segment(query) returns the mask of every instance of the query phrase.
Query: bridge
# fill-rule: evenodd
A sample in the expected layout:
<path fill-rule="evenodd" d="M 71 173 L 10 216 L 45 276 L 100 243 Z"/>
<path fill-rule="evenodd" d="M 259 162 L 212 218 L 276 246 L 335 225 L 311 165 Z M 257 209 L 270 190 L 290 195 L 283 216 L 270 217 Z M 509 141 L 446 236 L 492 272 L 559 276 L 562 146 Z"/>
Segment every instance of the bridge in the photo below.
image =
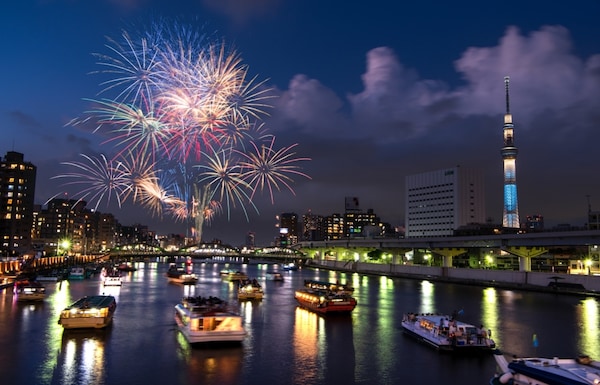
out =
<path fill-rule="evenodd" d="M 453 258 L 466 253 L 470 250 L 476 249 L 481 253 L 490 253 L 495 251 L 517 257 L 519 261 L 519 271 L 531 271 L 531 258 L 544 255 L 554 248 L 585 248 L 587 256 L 593 258 L 598 261 L 600 254 L 600 230 L 583 230 L 581 231 L 547 232 L 467 236 L 435 237 L 419 237 L 398 239 L 380 238 L 353 238 L 340 240 L 322 241 L 306 241 L 300 242 L 292 247 L 305 253 L 309 259 L 322 260 L 353 260 L 357 262 L 369 261 L 372 252 L 378 251 L 388 258 L 390 263 L 395 264 L 406 262 L 406 254 L 419 249 L 427 253 L 431 252 L 442 257 L 442 267 L 452 267 Z"/>

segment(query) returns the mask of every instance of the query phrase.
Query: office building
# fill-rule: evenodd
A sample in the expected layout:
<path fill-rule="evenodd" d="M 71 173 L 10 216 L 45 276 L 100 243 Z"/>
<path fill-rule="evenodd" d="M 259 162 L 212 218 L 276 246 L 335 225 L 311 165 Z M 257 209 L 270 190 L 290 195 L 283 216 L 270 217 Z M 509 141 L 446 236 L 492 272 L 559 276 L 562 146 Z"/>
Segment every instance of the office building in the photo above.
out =
<path fill-rule="evenodd" d="M 444 236 L 451 236 L 459 227 L 474 223 L 485 223 L 485 217 L 484 179 L 480 170 L 466 168 L 458 166 L 453 168 L 407 176 L 405 182 L 405 195 L 406 199 L 405 214 L 405 237 Z"/>

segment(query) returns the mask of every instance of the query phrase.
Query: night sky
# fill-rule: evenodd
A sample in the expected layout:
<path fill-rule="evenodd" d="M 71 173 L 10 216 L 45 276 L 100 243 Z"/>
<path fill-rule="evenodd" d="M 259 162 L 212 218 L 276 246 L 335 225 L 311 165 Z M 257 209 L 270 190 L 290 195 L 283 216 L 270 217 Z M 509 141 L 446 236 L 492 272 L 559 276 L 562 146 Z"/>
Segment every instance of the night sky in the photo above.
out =
<path fill-rule="evenodd" d="M 600 1 L 574 1 L 567 4 L 535 0 L 488 3 L 478 1 L 448 2 L 436 1 L 402 2 L 375 0 L 369 2 L 298 0 L 109 0 L 10 1 L 0 12 L 2 43 L 0 110 L 0 156 L 11 150 L 19 152 L 38 167 L 36 202 L 42 204 L 59 193 L 75 199 L 77 190 L 52 177 L 65 172 L 63 162 L 78 160 L 81 154 L 109 152 L 100 136 L 83 127 L 68 124 L 83 114 L 101 89 L 95 53 L 107 53 L 107 38 L 119 38 L 123 31 L 142 34 L 152 21 L 185 23 L 218 37 L 238 51 L 250 74 L 265 81 L 278 97 L 272 100 L 265 126 L 282 145 L 294 145 L 298 156 L 312 158 L 300 166 L 311 178 L 294 178 L 293 194 L 285 188 L 276 194 L 273 205 L 267 193 L 253 199 L 259 213 L 250 211 L 249 221 L 239 209 L 219 216 L 205 231 L 204 240 L 216 238 L 235 245 L 243 244 L 246 232 L 254 230 L 259 244 L 268 244 L 277 234 L 275 215 L 285 212 L 327 214 L 343 213 L 345 196 L 359 197 L 362 210 L 373 209 L 384 222 L 404 225 L 404 176 L 458 166 L 482 168 L 485 175 L 487 216 L 500 224 L 502 217 L 502 126 L 505 109 L 504 76 L 510 76 L 510 105 L 515 127 L 515 144 L 518 148 L 517 177 L 520 216 L 543 214 L 547 228 L 560 224 L 585 225 L 588 200 L 593 210 L 600 210 L 598 147 L 600 132 Z M 168 218 L 153 217 L 145 207 L 128 202 L 120 209 L 113 203 L 97 207 L 100 211 L 113 213 L 122 224 L 144 223 L 160 233 L 185 233 L 187 227 Z"/>

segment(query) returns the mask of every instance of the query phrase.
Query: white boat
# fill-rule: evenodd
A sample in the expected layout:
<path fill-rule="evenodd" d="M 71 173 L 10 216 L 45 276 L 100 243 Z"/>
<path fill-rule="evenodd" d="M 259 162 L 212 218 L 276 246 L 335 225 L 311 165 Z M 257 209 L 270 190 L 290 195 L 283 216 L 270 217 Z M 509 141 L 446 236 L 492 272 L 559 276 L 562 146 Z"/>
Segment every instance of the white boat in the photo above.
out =
<path fill-rule="evenodd" d="M 238 289 L 238 300 L 246 300 L 259 299 L 263 299 L 264 295 L 264 292 L 261 286 L 256 279 L 251 280 L 240 281 Z"/>
<path fill-rule="evenodd" d="M 198 279 L 197 275 L 191 272 L 186 272 L 185 269 L 176 267 L 173 263 L 169 268 L 165 275 L 171 283 L 172 282 L 187 285 L 192 285 L 197 283 L 199 279 Z"/>
<path fill-rule="evenodd" d="M 451 316 L 440 314 L 425 314 L 409 313 L 404 315 L 401 325 L 405 333 L 440 350 L 461 352 L 472 351 L 492 351 L 495 347 L 495 343 L 491 338 L 491 331 L 468 323 L 462 322 Z"/>
<path fill-rule="evenodd" d="M 17 302 L 26 302 L 43 301 L 46 295 L 45 291 L 45 287 L 40 283 L 36 281 L 25 280 L 15 281 L 14 292 L 17 296 Z"/>
<path fill-rule="evenodd" d="M 103 284 L 103 286 L 122 286 L 122 279 L 120 271 L 116 269 L 110 269 L 102 268 L 100 276 Z"/>
<path fill-rule="evenodd" d="M 494 350 L 494 356 L 499 371 L 490 381 L 490 385 L 500 385 L 504 384 L 519 385 L 531 384 L 540 385 L 592 385 L 600 384 L 600 362 L 591 360 L 588 356 L 580 356 L 576 358 L 542 358 L 538 357 L 526 358 L 514 358 L 509 362 L 500 350 Z"/>
<path fill-rule="evenodd" d="M 94 328 L 97 329 L 107 327 L 112 322 L 113 316 L 117 306 L 115 297 L 108 295 L 98 295 L 96 296 L 87 296 L 79 299 L 61 312 L 58 323 L 62 325 L 64 329 Z"/>
<path fill-rule="evenodd" d="M 241 343 L 247 334 L 243 326 L 242 320 L 242 316 L 231 310 L 228 306 L 227 302 L 215 297 L 187 297 L 175 306 L 175 313 L 174 317 L 179 330 L 190 344 L 215 343 Z"/>

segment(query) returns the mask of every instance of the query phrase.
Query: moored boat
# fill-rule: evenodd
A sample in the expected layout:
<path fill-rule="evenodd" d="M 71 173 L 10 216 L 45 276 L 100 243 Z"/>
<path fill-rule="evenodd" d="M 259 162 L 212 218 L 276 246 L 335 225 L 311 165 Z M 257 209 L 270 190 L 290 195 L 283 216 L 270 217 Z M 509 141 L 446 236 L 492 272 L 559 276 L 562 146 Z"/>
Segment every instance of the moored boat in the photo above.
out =
<path fill-rule="evenodd" d="M 491 338 L 491 331 L 471 324 L 456 320 L 456 318 L 451 316 L 440 314 L 428 314 L 409 313 L 404 315 L 402 322 L 403 332 L 440 350 L 451 351 L 492 351 L 495 347 L 495 343 Z"/>
<path fill-rule="evenodd" d="M 165 275 L 170 282 L 188 285 L 192 285 L 197 283 L 198 279 L 197 275 L 191 272 L 186 272 L 186 270 L 182 268 L 178 268 L 175 264 L 171 264 Z"/>
<path fill-rule="evenodd" d="M 58 323 L 62 325 L 64 329 L 69 329 L 92 328 L 98 329 L 107 327 L 112 321 L 117 304 L 114 296 L 106 295 L 98 295 L 82 297 L 61 312 Z"/>
<path fill-rule="evenodd" d="M 230 309 L 226 302 L 216 297 L 200 297 L 187 297 L 175 306 L 175 313 L 174 317 L 179 330 L 190 344 L 217 343 L 241 343 L 247 334 L 243 326 L 242 320 L 242 316 Z"/>
<path fill-rule="evenodd" d="M 295 299 L 300 306 L 312 311 L 322 314 L 343 313 L 349 313 L 353 311 L 357 304 L 356 299 L 347 293 L 316 289 L 303 289 L 295 291 Z"/>
<path fill-rule="evenodd" d="M 560 358 L 556 357 L 550 358 L 537 357 L 523 358 L 514 358 L 509 362 L 500 350 L 494 350 L 494 356 L 497 366 L 498 372 L 490 381 L 490 385 L 502 385 L 506 384 L 519 385 L 529 384 L 544 385 L 581 385 L 600 384 L 600 362 L 594 361 L 589 356 L 581 356 L 574 358 Z"/>
<path fill-rule="evenodd" d="M 43 301 L 46 295 L 45 291 L 45 287 L 40 283 L 36 281 L 26 280 L 15 281 L 14 288 L 14 292 L 17 296 L 17 302 L 26 302 Z"/>
<path fill-rule="evenodd" d="M 79 266 L 75 266 L 70 269 L 68 277 L 69 280 L 81 280 L 85 278 L 85 271 L 84 267 Z"/>
<path fill-rule="evenodd" d="M 259 299 L 263 299 L 264 295 L 264 292 L 261 286 L 256 279 L 251 280 L 240 281 L 238 289 L 238 300 L 246 300 Z"/>

